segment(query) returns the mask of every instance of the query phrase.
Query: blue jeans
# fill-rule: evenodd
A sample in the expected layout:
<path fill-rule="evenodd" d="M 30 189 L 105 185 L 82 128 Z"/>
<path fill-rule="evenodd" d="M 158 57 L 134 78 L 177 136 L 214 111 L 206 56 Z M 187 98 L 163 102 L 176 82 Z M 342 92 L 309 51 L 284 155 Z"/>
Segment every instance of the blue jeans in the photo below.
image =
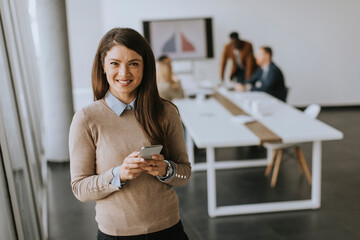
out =
<path fill-rule="evenodd" d="M 98 230 L 97 239 L 98 240 L 189 240 L 189 239 L 184 230 L 181 222 L 180 220 L 177 224 L 167 229 L 162 230 L 157 232 L 147 234 L 132 236 L 114 236 L 108 235 Z"/>

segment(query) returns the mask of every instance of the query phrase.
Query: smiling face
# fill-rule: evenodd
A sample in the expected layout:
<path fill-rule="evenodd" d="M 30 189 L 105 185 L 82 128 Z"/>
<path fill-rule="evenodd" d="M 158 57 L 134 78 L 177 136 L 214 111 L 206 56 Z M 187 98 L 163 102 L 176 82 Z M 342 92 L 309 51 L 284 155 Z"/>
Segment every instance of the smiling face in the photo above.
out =
<path fill-rule="evenodd" d="M 109 84 L 109 89 L 112 94 L 124 103 L 129 104 L 136 96 L 138 87 L 141 83 L 143 76 L 143 68 L 144 70 L 143 58 L 136 52 L 122 45 L 116 45 L 107 52 L 103 62 L 103 68 L 106 75 L 107 80 Z"/>

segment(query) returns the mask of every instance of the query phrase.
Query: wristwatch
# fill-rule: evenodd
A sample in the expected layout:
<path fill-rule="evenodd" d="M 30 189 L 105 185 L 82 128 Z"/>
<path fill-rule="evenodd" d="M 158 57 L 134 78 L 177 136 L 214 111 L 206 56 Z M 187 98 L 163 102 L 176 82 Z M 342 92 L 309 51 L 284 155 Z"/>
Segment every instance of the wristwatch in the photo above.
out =
<path fill-rule="evenodd" d="M 172 177 L 173 172 L 173 168 L 171 163 L 167 160 L 163 160 L 167 163 L 167 168 L 166 175 L 164 176 L 157 176 L 159 180 L 164 180 L 170 177 L 171 175 Z"/>

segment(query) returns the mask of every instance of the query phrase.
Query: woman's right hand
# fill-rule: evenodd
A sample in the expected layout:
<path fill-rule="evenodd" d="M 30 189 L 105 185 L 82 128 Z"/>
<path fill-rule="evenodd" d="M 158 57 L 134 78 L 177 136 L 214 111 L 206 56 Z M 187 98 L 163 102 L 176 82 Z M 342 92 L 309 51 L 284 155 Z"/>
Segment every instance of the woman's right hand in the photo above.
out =
<path fill-rule="evenodd" d="M 139 157 L 139 152 L 133 152 L 125 158 L 122 164 L 121 166 L 120 164 L 119 171 L 120 179 L 122 182 L 128 180 L 132 180 L 139 176 L 144 170 L 142 167 L 143 167 L 144 163 L 144 159 Z"/>

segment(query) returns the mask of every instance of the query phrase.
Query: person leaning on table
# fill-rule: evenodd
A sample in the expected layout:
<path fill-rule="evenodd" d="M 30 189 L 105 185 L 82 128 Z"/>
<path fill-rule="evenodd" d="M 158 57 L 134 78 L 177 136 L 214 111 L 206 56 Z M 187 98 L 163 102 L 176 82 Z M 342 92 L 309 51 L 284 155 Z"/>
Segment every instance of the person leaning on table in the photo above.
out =
<path fill-rule="evenodd" d="M 228 59 L 231 59 L 232 64 L 231 69 L 231 79 L 236 78 L 236 82 L 239 83 L 244 84 L 256 70 L 257 66 L 254 58 L 252 45 L 251 43 L 240 38 L 238 32 L 233 32 L 229 34 L 230 42 L 225 45 L 223 51 L 220 68 L 220 73 L 221 81 L 224 81 L 225 70 L 227 63 Z"/>
<path fill-rule="evenodd" d="M 98 224 L 98 239 L 188 239 L 179 217 L 178 197 L 172 186 L 184 186 L 189 180 L 191 169 L 185 147 L 182 126 L 177 108 L 171 103 L 160 98 L 156 85 L 156 77 L 155 62 L 152 50 L 146 40 L 137 31 L 127 28 L 114 28 L 105 34 L 99 44 L 95 57 L 92 70 L 92 84 L 95 102 L 79 111 L 74 115 L 70 129 L 69 143 L 70 155 L 71 184 L 74 195 L 82 202 L 96 200 L 96 220 Z M 162 154 L 153 155 L 151 159 L 143 159 L 138 156 L 141 147 L 160 143 L 164 146 Z"/>

